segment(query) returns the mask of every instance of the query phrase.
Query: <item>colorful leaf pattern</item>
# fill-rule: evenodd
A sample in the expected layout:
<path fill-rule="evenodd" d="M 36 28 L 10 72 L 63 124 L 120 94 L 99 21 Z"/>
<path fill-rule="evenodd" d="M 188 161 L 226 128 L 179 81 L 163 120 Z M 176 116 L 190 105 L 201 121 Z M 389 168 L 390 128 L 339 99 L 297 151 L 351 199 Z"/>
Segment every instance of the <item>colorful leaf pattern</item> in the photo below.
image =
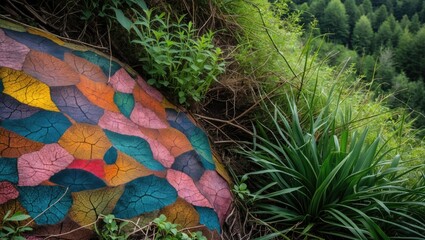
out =
<path fill-rule="evenodd" d="M 48 33 L 32 28 L 27 28 L 0 20 L 0 220 L 7 210 L 26 212 L 37 225 L 35 233 L 44 236 L 66 232 L 94 222 L 100 214 L 114 214 L 118 217 L 131 219 L 138 218 L 148 222 L 160 214 L 164 214 L 171 220 L 185 227 L 193 227 L 201 225 L 200 229 L 208 229 L 208 236 L 218 236 L 225 218 L 229 211 L 232 199 L 227 174 L 212 153 L 207 136 L 193 121 L 190 117 L 173 106 L 155 89 L 150 86 L 130 68 L 103 54 L 91 49 L 66 43 Z M 90 235 L 84 229 L 79 233 L 62 235 L 67 239 L 83 239 Z"/>

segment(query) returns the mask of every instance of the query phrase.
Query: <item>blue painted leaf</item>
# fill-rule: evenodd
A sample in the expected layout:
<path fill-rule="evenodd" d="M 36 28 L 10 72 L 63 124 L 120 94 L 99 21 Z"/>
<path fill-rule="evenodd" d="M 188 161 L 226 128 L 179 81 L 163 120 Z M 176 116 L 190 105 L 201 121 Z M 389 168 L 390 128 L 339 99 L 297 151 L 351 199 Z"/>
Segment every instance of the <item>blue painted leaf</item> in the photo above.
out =
<path fill-rule="evenodd" d="M 70 52 L 70 50 L 57 44 L 51 40 L 44 37 L 39 36 L 35 35 L 25 32 L 19 32 L 7 29 L 3 29 L 7 36 L 25 45 L 29 48 L 32 49 L 49 54 L 59 59 L 64 60 L 64 52 Z"/>
<path fill-rule="evenodd" d="M 152 152 L 150 146 L 147 141 L 141 138 L 134 136 L 123 135 L 121 134 L 106 130 L 104 130 L 107 136 L 114 146 L 116 148 L 122 152 L 132 157 L 140 163 L 146 167 L 152 170 L 160 171 L 165 169 L 162 164 L 157 161 L 153 158 Z"/>
<path fill-rule="evenodd" d="M 65 131 L 71 126 L 71 123 L 62 113 L 46 111 L 40 111 L 27 118 L 23 119 L 11 120 L 5 120 L 0 122 L 0 126 L 5 128 L 18 134 L 34 141 L 40 142 L 48 144 L 57 142 Z"/>
<path fill-rule="evenodd" d="M 11 119 L 9 120 L 26 118 L 28 117 L 39 111 L 39 109 L 31 106 L 29 106 L 18 101 L 14 98 L 6 94 L 0 93 L 0 120 Z"/>
<path fill-rule="evenodd" d="M 64 113 L 68 114 L 72 118 L 78 122 L 93 124 L 97 124 L 104 111 L 103 109 L 93 104 L 74 86 L 62 86 L 60 87 L 51 87 L 51 97 L 53 101 L 60 110 Z"/>
<path fill-rule="evenodd" d="M 177 129 L 183 133 L 188 139 L 191 143 L 193 147 L 196 151 L 201 157 L 202 163 L 205 168 L 209 170 L 215 170 L 215 165 L 213 160 L 209 142 L 207 135 L 199 128 L 193 124 L 193 123 L 184 113 L 175 111 L 174 109 L 166 109 L 167 116 L 167 120 L 172 127 Z"/>
<path fill-rule="evenodd" d="M 54 224 L 58 223 L 64 219 L 72 204 L 72 198 L 70 192 L 66 192 L 65 188 L 58 186 L 34 186 L 30 187 L 18 187 L 19 195 L 19 200 L 22 206 L 26 209 L 28 213 L 32 218 L 36 218 L 35 221 L 36 223 L 41 225 L 46 224 Z M 43 214 L 39 216 L 43 212 Z"/>
<path fill-rule="evenodd" d="M 177 191 L 168 183 L 166 179 L 160 178 L 150 174 L 150 176 L 139 178 L 127 183 L 123 194 L 118 201 L 113 213 L 116 217 L 123 218 L 131 218 L 147 212 L 151 212 L 155 210 L 158 210 L 175 202 L 177 198 Z"/>
<path fill-rule="evenodd" d="M 200 224 L 201 224 L 205 225 L 208 229 L 213 230 L 217 230 L 218 233 L 222 232 L 221 231 L 221 229 L 218 217 L 216 213 L 213 209 L 205 207 L 201 207 L 195 206 L 195 208 L 199 215 L 200 219 Z"/>
<path fill-rule="evenodd" d="M 68 187 L 70 192 L 75 192 L 79 191 L 96 189 L 101 188 L 107 186 L 104 182 L 93 174 L 89 172 L 79 169 L 65 169 L 51 176 L 50 181 L 56 184 L 60 185 L 64 187 Z"/>
<path fill-rule="evenodd" d="M 94 64 L 99 66 L 105 74 L 106 76 L 110 76 L 114 75 L 116 71 L 118 71 L 121 67 L 119 64 L 114 61 L 110 61 L 110 60 L 91 51 L 83 51 L 85 52 L 79 51 L 73 51 L 74 54 L 89 61 Z"/>
<path fill-rule="evenodd" d="M 134 97 L 132 94 L 128 94 L 119 92 L 115 92 L 114 97 L 114 101 L 117 106 L 122 114 L 128 118 L 130 118 L 131 112 L 133 111 L 135 104 Z"/>
<path fill-rule="evenodd" d="M 193 180 L 198 181 L 201 177 L 203 174 L 205 170 L 201 162 L 201 158 L 199 156 L 196 152 L 192 150 L 184 153 L 176 157 L 174 162 L 171 167 L 172 169 L 177 170 L 178 170 L 185 173 L 190 176 Z"/>
<path fill-rule="evenodd" d="M 106 153 L 105 153 L 104 157 L 104 161 L 108 164 L 114 164 L 116 161 L 118 156 L 117 149 L 115 147 L 111 147 L 111 149 L 110 147 Z"/>
<path fill-rule="evenodd" d="M 17 163 L 17 159 L 15 158 L 1 158 L 0 156 L 0 182 L 3 181 L 8 181 L 12 183 L 18 183 L 18 176 Z"/>

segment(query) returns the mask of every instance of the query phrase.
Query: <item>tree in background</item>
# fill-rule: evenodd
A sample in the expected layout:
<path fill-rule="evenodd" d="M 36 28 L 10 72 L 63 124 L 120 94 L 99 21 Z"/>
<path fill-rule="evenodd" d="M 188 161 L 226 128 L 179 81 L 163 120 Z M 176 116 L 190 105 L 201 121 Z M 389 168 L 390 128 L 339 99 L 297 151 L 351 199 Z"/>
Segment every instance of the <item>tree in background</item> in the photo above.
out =
<path fill-rule="evenodd" d="M 356 68 L 358 75 L 362 76 L 364 80 L 370 81 L 374 78 L 373 77 L 375 70 L 375 59 L 370 55 L 363 55 L 360 59 L 359 57 L 356 66 Z"/>
<path fill-rule="evenodd" d="M 386 7 L 385 5 L 381 5 L 374 13 L 372 22 L 373 20 L 373 29 L 374 31 L 378 30 L 379 26 L 386 20 L 388 16 L 388 12 Z"/>
<path fill-rule="evenodd" d="M 409 28 L 411 23 L 410 22 L 409 17 L 407 15 L 403 15 L 402 19 L 400 21 L 400 26 L 402 30 L 403 31 Z"/>
<path fill-rule="evenodd" d="M 388 102 L 392 108 L 401 107 L 406 108 L 412 111 L 412 117 L 416 118 L 415 125 L 417 127 L 425 127 L 425 115 L 423 114 L 425 111 L 425 84 L 420 81 L 410 81 L 403 72 L 394 78 L 392 87 L 391 91 L 394 93 L 390 97 Z"/>
<path fill-rule="evenodd" d="M 402 33 L 402 29 L 399 23 L 395 18 L 394 15 L 390 15 L 387 19 L 386 21 L 388 21 L 391 29 L 391 46 L 397 46 L 398 44 L 399 39 Z"/>
<path fill-rule="evenodd" d="M 322 21 L 323 13 L 324 9 L 326 8 L 327 4 L 325 0 L 315 0 L 311 2 L 309 9 L 310 13 L 320 22 Z"/>
<path fill-rule="evenodd" d="M 365 15 L 361 16 L 358 21 L 357 21 L 353 30 L 352 39 L 353 48 L 359 53 L 368 54 L 371 52 L 373 48 L 372 43 L 373 45 L 374 34 L 370 21 Z"/>
<path fill-rule="evenodd" d="M 349 32 L 352 32 L 354 28 L 356 23 L 360 17 L 361 16 L 360 11 L 357 5 L 356 4 L 355 0 L 346 0 L 344 3 L 345 8 L 348 16 Z"/>
<path fill-rule="evenodd" d="M 393 79 L 396 74 L 396 70 L 394 66 L 393 53 L 393 51 L 389 48 L 383 48 L 380 53 L 379 60 L 378 68 L 377 69 L 374 82 L 377 90 L 387 91 L 391 88 L 393 83 Z"/>
<path fill-rule="evenodd" d="M 331 0 L 325 9 L 323 14 L 323 18 L 321 22 L 319 22 L 320 27 L 323 32 L 321 33 L 334 33 L 328 37 L 336 43 L 340 43 L 344 44 L 348 43 L 349 27 L 348 22 L 348 18 L 344 4 L 342 4 L 340 0 Z"/>
<path fill-rule="evenodd" d="M 368 15 L 373 13 L 373 9 L 372 4 L 370 0 L 364 0 L 362 4 L 361 5 L 361 6 L 363 10 L 363 14 L 368 16 Z"/>
<path fill-rule="evenodd" d="M 406 73 L 406 76 L 411 80 L 420 80 L 424 81 L 425 77 L 425 50 L 424 46 L 425 40 L 425 27 L 422 27 L 415 36 L 409 32 L 410 31 L 405 30 L 401 37 L 397 48 L 396 57 L 399 68 Z"/>
<path fill-rule="evenodd" d="M 421 23 L 419 19 L 419 15 L 416 13 L 412 16 L 411 21 L 411 23 L 409 27 L 410 32 L 415 33 L 417 33 L 421 27 Z"/>
<path fill-rule="evenodd" d="M 375 45 L 377 48 L 384 47 L 388 47 L 392 46 L 391 35 L 392 37 L 392 32 L 391 27 L 389 21 L 384 21 L 379 28 L 378 31 L 375 36 Z"/>

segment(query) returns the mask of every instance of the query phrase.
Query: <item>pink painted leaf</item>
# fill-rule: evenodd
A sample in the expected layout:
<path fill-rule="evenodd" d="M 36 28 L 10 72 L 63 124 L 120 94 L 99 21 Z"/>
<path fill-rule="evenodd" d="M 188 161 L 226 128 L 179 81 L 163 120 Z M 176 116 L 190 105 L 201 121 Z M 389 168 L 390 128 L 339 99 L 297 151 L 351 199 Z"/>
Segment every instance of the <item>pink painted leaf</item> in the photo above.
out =
<path fill-rule="evenodd" d="M 6 36 L 3 30 L 0 29 L 0 66 L 11 68 L 17 70 L 21 70 L 26 57 L 30 50 L 29 48 L 22 44 Z"/>
<path fill-rule="evenodd" d="M 170 168 L 174 161 L 174 157 L 173 157 L 168 149 L 155 139 L 150 138 L 140 130 L 138 125 L 133 122 L 120 113 L 105 111 L 104 115 L 100 118 L 99 122 L 99 126 L 104 129 L 121 134 L 125 135 L 136 136 L 146 140 L 149 143 L 154 159 L 160 162 L 164 167 Z"/>
<path fill-rule="evenodd" d="M 155 112 L 150 109 L 145 107 L 137 101 L 133 110 L 130 116 L 130 119 L 138 125 L 142 127 L 155 129 L 166 128 L 169 126 L 161 120 L 156 114 Z"/>
<path fill-rule="evenodd" d="M 186 174 L 182 172 L 172 169 L 168 169 L 166 178 L 171 185 L 177 190 L 178 196 L 184 199 L 193 205 L 203 207 L 207 207 L 212 208 L 211 204 L 201 193 L 197 188 L 192 178 Z"/>
<path fill-rule="evenodd" d="M 213 206 L 218 215 L 221 224 L 223 224 L 226 215 L 230 207 L 232 199 L 231 193 L 228 185 L 226 181 L 222 178 L 221 178 L 217 172 L 207 170 L 203 175 L 199 181 L 196 185 L 201 193 L 206 197 Z"/>
<path fill-rule="evenodd" d="M 134 79 L 130 76 L 124 68 L 122 68 L 116 72 L 110 79 L 110 83 L 116 91 L 118 91 L 124 93 L 132 93 L 134 87 L 136 83 Z"/>
<path fill-rule="evenodd" d="M 48 179 L 56 173 L 66 168 L 75 158 L 57 143 L 53 143 L 44 146 L 38 151 L 22 155 L 22 156 L 18 158 L 19 186 L 35 186 Z"/>
<path fill-rule="evenodd" d="M 162 94 L 157 90 L 146 83 L 146 82 L 142 77 L 138 76 L 137 77 L 137 82 L 150 96 L 154 98 L 160 102 L 162 102 L 164 98 Z"/>
<path fill-rule="evenodd" d="M 2 181 L 1 183 L 0 181 L 0 204 L 1 204 L 5 203 L 10 200 L 15 199 L 19 196 L 19 193 L 13 185 L 12 183 L 6 181 Z"/>

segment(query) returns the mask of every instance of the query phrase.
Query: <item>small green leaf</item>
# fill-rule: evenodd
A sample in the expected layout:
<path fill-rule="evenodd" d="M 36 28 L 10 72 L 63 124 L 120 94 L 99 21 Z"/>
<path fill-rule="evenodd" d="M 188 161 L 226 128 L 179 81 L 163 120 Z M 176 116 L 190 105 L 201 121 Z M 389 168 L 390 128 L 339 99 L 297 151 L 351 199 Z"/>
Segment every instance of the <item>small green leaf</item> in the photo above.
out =
<path fill-rule="evenodd" d="M 116 18 L 117 20 L 121 25 L 123 27 L 128 31 L 130 30 L 132 23 L 132 21 L 125 16 L 121 9 L 113 8 L 113 9 L 115 12 Z"/>
<path fill-rule="evenodd" d="M 22 221 L 27 219 L 31 217 L 30 216 L 22 213 L 20 212 L 16 212 L 15 214 L 7 219 L 7 221 Z"/>

